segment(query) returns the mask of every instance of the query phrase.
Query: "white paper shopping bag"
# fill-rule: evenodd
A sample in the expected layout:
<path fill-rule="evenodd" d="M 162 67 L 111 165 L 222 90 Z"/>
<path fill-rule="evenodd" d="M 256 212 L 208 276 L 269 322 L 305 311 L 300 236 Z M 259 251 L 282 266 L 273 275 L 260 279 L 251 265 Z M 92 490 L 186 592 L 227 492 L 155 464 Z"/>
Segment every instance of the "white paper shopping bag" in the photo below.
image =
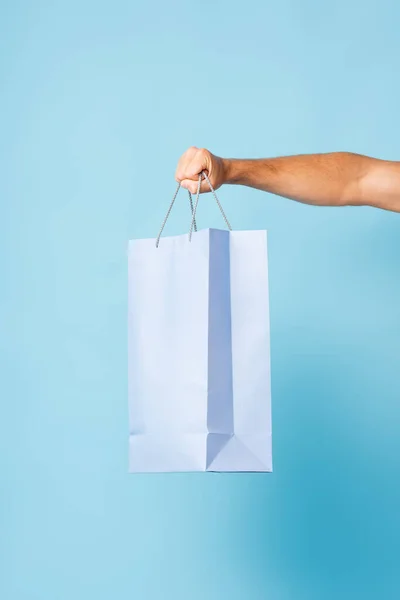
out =
<path fill-rule="evenodd" d="M 189 235 L 130 241 L 129 246 L 129 463 L 131 472 L 216 471 L 272 471 L 271 435 L 269 317 L 266 231 L 227 231 L 207 229 Z M 198 195 L 192 221 L 194 226 Z"/>

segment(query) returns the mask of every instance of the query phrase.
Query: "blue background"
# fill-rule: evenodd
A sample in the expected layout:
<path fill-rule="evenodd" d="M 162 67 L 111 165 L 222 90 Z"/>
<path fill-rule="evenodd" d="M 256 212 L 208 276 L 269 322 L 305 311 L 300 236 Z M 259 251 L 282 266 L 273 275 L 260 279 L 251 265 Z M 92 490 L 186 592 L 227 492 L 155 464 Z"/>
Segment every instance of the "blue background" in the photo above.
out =
<path fill-rule="evenodd" d="M 170 599 L 290 600 L 400 598 L 400 502 L 400 256 L 399 215 L 367 208 L 313 208 L 244 188 L 223 188 L 219 194 L 234 227 L 269 229 L 274 454 L 274 475 L 214 475 L 127 476 L 127 357 L 126 352 L 127 238 L 155 236 L 175 188 L 173 176 L 177 158 L 190 145 L 205 146 L 224 156 L 253 157 L 344 149 L 399 160 L 400 80 L 398 76 L 400 4 L 396 1 L 217 1 L 187 2 L 79 1 L 3 2 L 0 9 L 0 315 L 1 412 L 0 429 L 0 597 L 5 600 Z M 201 197 L 198 222 L 202 227 L 224 225 L 211 197 Z M 188 228 L 187 196 L 181 193 L 167 231 L 180 234 Z"/>

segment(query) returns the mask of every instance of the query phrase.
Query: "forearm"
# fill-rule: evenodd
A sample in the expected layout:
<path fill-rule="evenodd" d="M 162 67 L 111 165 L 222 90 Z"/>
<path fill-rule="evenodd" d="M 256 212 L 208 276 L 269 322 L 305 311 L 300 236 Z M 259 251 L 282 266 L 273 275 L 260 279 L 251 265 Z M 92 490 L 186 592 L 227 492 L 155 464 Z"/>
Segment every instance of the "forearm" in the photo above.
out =
<path fill-rule="evenodd" d="M 388 164 L 369 157 L 348 153 L 303 155 L 269 159 L 246 160 L 234 159 L 224 159 L 225 182 L 229 184 L 236 184 L 248 186 L 306 203 L 323 206 L 335 206 L 367 204 L 389 208 L 375 199 L 374 188 L 375 181 L 368 181 L 369 174 L 379 168 L 379 164 Z M 388 207 L 394 210 L 400 210 L 400 198 L 398 198 L 394 206 Z"/>

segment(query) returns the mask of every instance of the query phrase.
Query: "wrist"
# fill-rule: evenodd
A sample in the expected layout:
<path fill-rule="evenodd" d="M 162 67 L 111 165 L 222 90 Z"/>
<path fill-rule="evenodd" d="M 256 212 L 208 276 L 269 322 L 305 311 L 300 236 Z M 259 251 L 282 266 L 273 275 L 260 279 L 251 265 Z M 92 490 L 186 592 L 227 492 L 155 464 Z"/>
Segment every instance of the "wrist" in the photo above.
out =
<path fill-rule="evenodd" d="M 241 161 L 237 159 L 222 159 L 223 171 L 223 180 L 224 184 L 236 184 L 240 183 L 242 175 L 242 170 L 240 165 Z"/>

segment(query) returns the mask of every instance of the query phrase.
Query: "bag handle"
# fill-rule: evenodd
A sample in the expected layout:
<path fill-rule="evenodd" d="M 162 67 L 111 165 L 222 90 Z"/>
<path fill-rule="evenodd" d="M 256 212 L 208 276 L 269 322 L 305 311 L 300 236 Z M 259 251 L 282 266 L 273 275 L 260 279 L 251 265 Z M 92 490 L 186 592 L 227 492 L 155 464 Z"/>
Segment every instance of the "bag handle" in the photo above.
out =
<path fill-rule="evenodd" d="M 189 241 L 191 241 L 193 231 L 197 231 L 196 215 L 200 194 L 200 189 L 203 176 L 207 182 L 221 212 L 229 231 L 232 231 L 230 223 L 219 200 L 207 174 L 203 170 L 199 175 L 195 203 L 193 208 L 193 199 L 190 191 L 188 191 L 191 210 L 192 214 L 192 218 L 189 233 Z M 158 248 L 161 236 L 172 209 L 181 186 L 179 182 L 178 185 L 163 222 L 156 240 L 156 247 Z"/>
<path fill-rule="evenodd" d="M 179 192 L 181 185 L 179 182 L 169 207 L 166 215 L 164 219 L 158 235 L 156 241 L 156 246 L 158 249 L 160 239 L 166 223 L 172 210 L 174 204 L 177 196 Z M 192 216 L 194 212 L 193 203 L 192 193 L 188 190 L 189 200 Z M 197 224 L 194 219 L 194 230 L 197 231 Z M 193 217 L 192 220 L 193 223 Z"/>

